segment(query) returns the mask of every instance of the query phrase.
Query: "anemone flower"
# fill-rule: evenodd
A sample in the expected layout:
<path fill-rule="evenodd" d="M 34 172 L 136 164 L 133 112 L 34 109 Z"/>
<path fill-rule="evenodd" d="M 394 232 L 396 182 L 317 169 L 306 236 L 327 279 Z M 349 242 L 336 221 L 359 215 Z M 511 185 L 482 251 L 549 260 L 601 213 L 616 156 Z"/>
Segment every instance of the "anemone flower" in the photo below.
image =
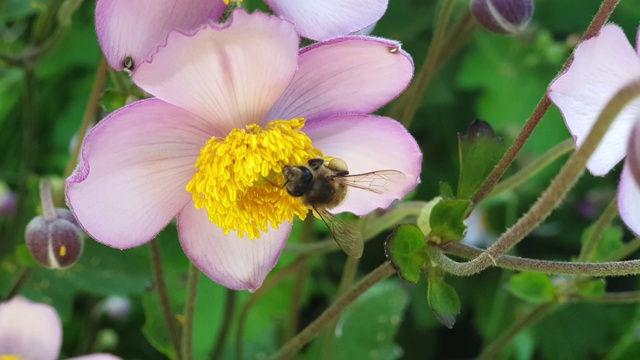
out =
<path fill-rule="evenodd" d="M 413 74 L 412 59 L 394 42 L 382 39 L 351 36 L 313 45 L 298 51 L 299 38 L 290 22 L 261 13 L 249 14 L 239 9 L 225 25 L 208 24 L 191 33 L 172 32 L 151 61 L 140 64 L 132 74 L 132 79 L 139 87 L 156 97 L 125 106 L 98 123 L 84 141 L 80 164 L 67 182 L 67 201 L 82 227 L 97 241 L 122 250 L 149 242 L 177 215 L 180 242 L 187 256 L 211 279 L 232 289 L 257 289 L 276 262 L 289 235 L 294 217 L 304 218 L 309 211 L 299 198 L 291 197 L 283 187 L 282 168 L 286 165 L 303 164 L 317 156 L 336 157 L 345 160 L 353 174 L 385 169 L 396 170 L 406 174 L 381 195 L 353 188 L 333 211 L 364 215 L 378 208 L 385 208 L 415 187 L 419 181 L 422 155 L 416 143 L 403 126 L 390 118 L 368 115 L 399 95 L 407 86 Z"/>
<path fill-rule="evenodd" d="M 6 302 L 0 303 L 0 359 L 13 360 L 54 360 L 58 359 L 62 342 L 62 327 L 60 319 L 55 310 L 49 305 L 32 302 L 22 297 L 16 297 Z M 68 360 L 117 360 L 121 358 L 107 354 L 94 354 L 74 358 Z"/>
<path fill-rule="evenodd" d="M 164 45 L 168 33 L 173 30 L 189 32 L 208 22 L 217 22 L 227 8 L 228 0 L 98 0 L 95 13 L 97 34 L 100 45 L 110 65 L 116 70 L 133 69 L 154 53 L 158 47 Z M 388 0 L 311 0 L 300 1 L 280 0 L 266 0 L 267 4 L 281 17 L 294 23 L 296 31 L 303 36 L 315 40 L 324 40 L 350 34 L 364 29 L 376 23 L 386 11 Z"/>
<path fill-rule="evenodd" d="M 598 35 L 580 44 L 574 54 L 574 60 L 568 70 L 553 81 L 549 88 L 549 97 L 561 111 L 566 124 L 578 147 L 582 144 L 606 104 L 618 90 L 632 80 L 640 78 L 640 55 L 629 42 L 622 30 L 616 25 L 611 24 L 603 27 Z M 640 115 L 640 99 L 631 103 L 617 116 L 587 164 L 587 168 L 593 175 L 602 176 L 606 174 L 627 155 L 627 143 L 635 123 Z M 635 233 L 640 235 L 640 219 L 637 205 L 640 201 L 640 189 L 633 178 L 627 160 L 622 172 L 618 192 L 618 205 L 621 217 L 627 226 Z"/>

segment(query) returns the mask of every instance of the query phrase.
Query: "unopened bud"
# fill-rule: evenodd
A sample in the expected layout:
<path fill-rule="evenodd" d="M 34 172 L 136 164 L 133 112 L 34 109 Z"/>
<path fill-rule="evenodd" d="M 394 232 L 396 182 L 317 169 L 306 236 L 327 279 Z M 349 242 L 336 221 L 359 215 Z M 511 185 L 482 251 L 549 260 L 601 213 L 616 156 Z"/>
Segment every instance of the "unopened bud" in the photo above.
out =
<path fill-rule="evenodd" d="M 42 180 L 40 184 L 40 193 L 43 210 L 43 216 L 38 216 L 31 220 L 27 226 L 25 234 L 26 243 L 32 255 L 39 263 L 48 268 L 56 269 L 67 268 L 74 264 L 80 256 L 83 250 L 84 242 L 84 233 L 80 229 L 71 212 L 64 209 L 54 209 L 51 194 L 51 186 L 48 180 Z"/>
<path fill-rule="evenodd" d="M 16 196 L 9 188 L 5 183 L 0 181 L 0 216 L 9 216 L 15 214 L 16 209 L 17 205 L 17 200 Z"/>
<path fill-rule="evenodd" d="M 498 34 L 511 35 L 522 33 L 532 18 L 534 10 L 534 0 L 471 0 L 471 11 L 478 22 L 488 29 Z"/>

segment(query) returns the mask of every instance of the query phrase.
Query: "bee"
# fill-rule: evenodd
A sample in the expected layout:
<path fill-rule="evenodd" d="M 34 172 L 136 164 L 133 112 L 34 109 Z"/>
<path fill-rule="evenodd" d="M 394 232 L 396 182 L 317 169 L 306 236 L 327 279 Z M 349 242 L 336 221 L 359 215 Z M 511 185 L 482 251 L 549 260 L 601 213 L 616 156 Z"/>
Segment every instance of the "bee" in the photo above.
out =
<path fill-rule="evenodd" d="M 392 183 L 405 176 L 402 172 L 394 170 L 382 170 L 358 174 L 350 175 L 345 160 L 334 158 L 328 162 L 321 158 L 315 158 L 308 161 L 308 166 L 283 166 L 283 173 L 285 180 L 284 186 L 289 194 L 294 197 L 301 197 L 305 205 L 311 209 L 327 226 L 339 246 L 347 255 L 357 258 L 362 256 L 364 245 L 362 235 L 356 227 L 342 221 L 329 211 L 343 202 L 347 195 L 347 191 L 349 187 L 361 189 L 379 194 L 389 191 L 387 184 Z"/>

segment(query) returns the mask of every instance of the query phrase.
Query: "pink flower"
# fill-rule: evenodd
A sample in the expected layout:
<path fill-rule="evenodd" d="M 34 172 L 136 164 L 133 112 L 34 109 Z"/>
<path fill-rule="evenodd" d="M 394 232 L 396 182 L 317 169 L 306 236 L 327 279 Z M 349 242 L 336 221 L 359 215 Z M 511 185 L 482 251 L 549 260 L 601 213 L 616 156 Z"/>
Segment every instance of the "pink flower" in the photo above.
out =
<path fill-rule="evenodd" d="M 386 207 L 415 187 L 419 181 L 422 155 L 415 141 L 401 125 L 390 118 L 368 115 L 396 97 L 406 88 L 413 74 L 413 63 L 394 41 L 365 37 L 347 37 L 313 45 L 298 52 L 299 37 L 289 22 L 265 14 L 236 11 L 229 23 L 222 25 L 209 24 L 192 33 L 172 32 L 150 62 L 141 63 L 131 75 L 135 84 L 157 97 L 131 104 L 113 113 L 98 124 L 83 143 L 82 160 L 75 172 L 67 181 L 67 200 L 80 224 L 97 241 L 122 250 L 149 242 L 177 215 L 180 242 L 187 256 L 211 279 L 232 289 L 257 289 L 274 266 L 287 240 L 295 216 L 305 217 L 309 209 L 277 184 L 283 184 L 282 169 L 284 165 L 305 164 L 308 159 L 322 155 L 345 159 L 352 174 L 388 169 L 404 172 L 405 177 L 383 194 L 350 188 L 346 198 L 333 212 L 349 211 L 361 215 Z"/>
<path fill-rule="evenodd" d="M 188 32 L 198 28 L 205 23 L 218 21 L 226 9 L 228 1 L 220 0 L 98 0 L 95 13 L 98 39 L 109 63 L 115 69 L 133 68 L 144 61 L 156 51 L 158 47 L 164 45 L 168 34 L 172 30 Z M 308 0 L 302 1 L 280 0 L 265 0 L 277 15 L 292 22 L 300 35 L 315 40 L 324 40 L 346 35 L 363 29 L 377 22 L 386 10 L 389 0 Z M 127 57 L 131 60 L 132 64 L 125 64 Z"/>
<path fill-rule="evenodd" d="M 16 297 L 6 302 L 0 303 L 0 358 L 4 359 L 6 355 L 8 359 L 49 360 L 54 360 L 58 359 L 62 342 L 62 327 L 61 322 L 54 308 L 45 304 L 34 303 L 22 297 Z M 121 358 L 108 354 L 92 354 L 67 360 L 118 360 Z"/>
<path fill-rule="evenodd" d="M 605 25 L 597 36 L 583 42 L 576 49 L 573 62 L 567 71 L 556 79 L 549 87 L 549 97 L 562 112 L 567 126 L 579 148 L 606 104 L 619 89 L 634 79 L 640 78 L 640 55 L 632 46 L 621 29 L 615 25 Z M 593 175 L 602 176 L 607 173 L 628 154 L 627 146 L 633 127 L 640 115 L 640 100 L 635 100 L 619 114 L 587 163 L 587 167 Z M 640 201 L 640 190 L 629 169 L 629 161 L 638 155 L 634 154 L 628 158 L 623 169 L 619 186 L 618 203 L 621 218 L 634 233 L 640 234 L 640 218 L 637 205 Z M 631 142 L 638 141 L 631 137 Z"/>

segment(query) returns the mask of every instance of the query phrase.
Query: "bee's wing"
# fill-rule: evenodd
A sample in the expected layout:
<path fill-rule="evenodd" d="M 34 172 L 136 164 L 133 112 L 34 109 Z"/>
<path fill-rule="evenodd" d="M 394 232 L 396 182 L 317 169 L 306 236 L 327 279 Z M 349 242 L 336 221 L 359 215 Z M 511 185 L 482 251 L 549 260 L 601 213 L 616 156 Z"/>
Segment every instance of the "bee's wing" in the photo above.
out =
<path fill-rule="evenodd" d="M 360 174 L 337 176 L 333 177 L 333 180 L 348 186 L 369 191 L 378 194 L 392 191 L 406 176 L 404 173 L 394 170 L 381 170 Z"/>
<path fill-rule="evenodd" d="M 355 258 L 359 258 L 363 255 L 364 244 L 361 232 L 356 227 L 341 220 L 327 210 L 322 208 L 318 208 L 314 207 L 314 210 L 328 227 L 339 247 L 348 255 Z"/>

